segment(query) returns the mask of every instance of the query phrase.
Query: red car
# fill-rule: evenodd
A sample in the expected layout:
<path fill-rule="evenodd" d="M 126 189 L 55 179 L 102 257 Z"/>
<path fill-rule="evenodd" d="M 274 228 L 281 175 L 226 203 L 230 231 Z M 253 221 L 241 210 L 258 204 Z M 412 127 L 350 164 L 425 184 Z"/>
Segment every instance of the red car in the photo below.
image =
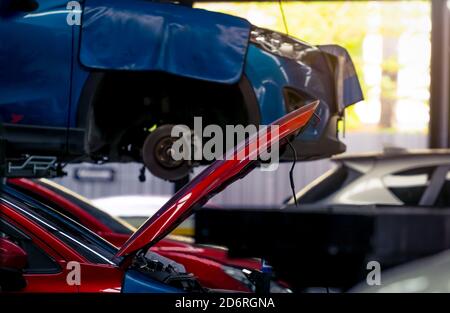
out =
<path fill-rule="evenodd" d="M 272 136 L 269 140 L 261 142 L 259 133 L 252 136 L 246 143 L 239 146 L 233 153 L 245 157 L 238 160 L 231 158 L 216 161 L 196 177 L 176 194 L 154 215 L 146 222 L 118 249 L 91 231 L 47 205 L 7 185 L 3 186 L 0 193 L 0 250 L 1 254 L 0 267 L 4 271 L 19 272 L 23 270 L 26 283 L 25 291 L 56 292 L 87 292 L 110 291 L 135 292 L 174 292 L 209 291 L 194 275 L 190 274 L 188 269 L 196 259 L 197 255 L 168 251 L 157 244 L 192 213 L 195 208 L 200 206 L 216 193 L 238 178 L 243 176 L 255 166 L 261 148 L 270 149 L 274 144 L 279 142 L 281 146 L 285 145 L 289 137 L 299 131 L 309 121 L 317 107 L 317 101 L 292 112 L 274 123 L 279 125 L 279 136 Z M 4 281 L 0 278 L 0 286 L 5 290 L 9 290 Z M 221 289 L 221 282 L 217 281 L 214 283 Z M 208 271 L 207 267 L 202 267 L 200 272 Z"/>
<path fill-rule="evenodd" d="M 244 269 L 259 270 L 262 264 L 259 259 L 240 259 L 228 258 L 226 248 L 198 245 L 193 245 L 189 238 L 178 236 L 169 236 L 153 246 L 151 250 L 184 265 L 187 271 L 195 274 L 202 285 L 211 288 L 218 288 L 239 291 L 253 291 L 254 286 L 240 270 Z M 8 184 L 15 189 L 57 210 L 63 214 L 77 221 L 113 244 L 119 247 L 134 233 L 135 229 L 127 223 L 113 217 L 90 204 L 87 199 L 57 184 L 47 180 L 33 180 L 22 178 L 8 180 Z M 288 291 L 288 289 L 272 281 L 273 291 Z"/>

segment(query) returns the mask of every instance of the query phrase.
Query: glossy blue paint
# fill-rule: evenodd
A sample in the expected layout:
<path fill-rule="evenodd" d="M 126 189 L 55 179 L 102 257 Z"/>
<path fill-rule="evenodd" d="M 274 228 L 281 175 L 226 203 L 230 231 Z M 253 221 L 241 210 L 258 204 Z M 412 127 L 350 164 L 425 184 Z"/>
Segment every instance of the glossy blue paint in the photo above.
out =
<path fill-rule="evenodd" d="M 341 68 L 335 65 L 334 71 L 330 77 L 338 76 L 342 76 L 342 103 L 338 104 L 340 111 L 351 105 L 362 100 L 364 98 L 354 65 L 348 52 L 346 49 L 338 45 L 319 45 L 317 48 L 330 58 L 335 60 L 331 63 L 339 63 L 338 59 L 340 58 L 342 63 Z M 336 72 L 342 72 L 338 74 Z"/>
<path fill-rule="evenodd" d="M 39 8 L 33 12 L 11 12 L 0 17 L 0 122 L 22 125 L 38 125 L 52 127 L 67 127 L 69 102 L 72 52 L 72 30 L 66 21 L 67 13 L 66 9 L 67 1 L 61 0 L 38 0 Z"/>
<path fill-rule="evenodd" d="M 183 293 L 183 291 L 179 289 L 172 287 L 154 280 L 139 272 L 131 269 L 126 272 L 124 277 L 122 289 L 122 293 Z"/>
<path fill-rule="evenodd" d="M 79 127 L 77 119 L 78 111 L 83 89 L 85 85 L 91 70 L 81 65 L 79 59 L 80 38 L 81 30 L 81 26 L 73 26 L 74 41 L 73 50 L 74 51 L 72 59 L 73 64 L 71 90 L 71 104 L 69 116 L 69 128 L 77 128 Z"/>
<path fill-rule="evenodd" d="M 250 81 L 259 102 L 261 117 L 261 123 L 266 125 L 286 114 L 286 106 L 283 92 L 283 88 L 290 87 L 314 99 L 320 99 L 320 104 L 316 111 L 316 116 L 320 118 L 319 124 L 313 118 L 297 139 L 309 141 L 317 140 L 326 129 L 328 121 L 332 114 L 342 110 L 350 105 L 363 100 L 361 88 L 352 62 L 350 57 L 345 49 L 336 45 L 322 46 L 323 48 L 313 46 L 304 53 L 301 61 L 297 61 L 269 53 L 250 43 L 246 60 L 245 74 Z M 329 58 L 333 59 L 338 56 L 344 59 L 343 66 L 342 103 L 343 107 L 338 107 L 335 91 L 336 87 L 335 74 L 336 68 L 330 67 Z"/>
<path fill-rule="evenodd" d="M 345 106 L 347 107 L 352 104 L 354 104 L 364 99 L 361 87 L 357 76 L 356 73 L 354 74 L 349 76 L 344 79 L 343 90 L 343 101 Z"/>
<path fill-rule="evenodd" d="M 245 72 L 252 85 L 259 102 L 261 115 L 261 123 L 266 125 L 281 117 L 287 113 L 283 93 L 283 87 L 290 87 L 294 88 L 321 100 L 319 106 L 316 110 L 316 114 L 324 121 L 327 121 L 330 115 L 329 105 L 333 102 L 328 91 L 328 87 L 332 87 L 333 81 L 323 73 L 289 59 L 277 56 L 264 51 L 251 44 L 249 47 L 246 63 Z M 313 139 L 321 135 L 326 125 L 325 123 L 309 123 L 305 130 L 299 137 L 305 139 Z"/>
<path fill-rule="evenodd" d="M 246 59 L 245 71 L 244 71 L 252 86 L 259 103 L 261 116 L 261 124 L 266 125 L 280 117 L 286 114 L 286 110 L 283 98 L 282 87 L 290 80 L 284 72 L 280 70 L 281 63 L 280 58 L 262 50 L 251 44 L 250 43 Z"/>
<path fill-rule="evenodd" d="M 145 70 L 162 71 L 181 76 L 229 84 L 237 82 L 241 76 L 248 43 L 250 28 L 249 22 L 243 19 L 228 15 L 166 3 L 148 2 L 136 0 L 86 0 L 84 9 L 80 53 L 80 62 L 88 68 L 141 71 Z"/>

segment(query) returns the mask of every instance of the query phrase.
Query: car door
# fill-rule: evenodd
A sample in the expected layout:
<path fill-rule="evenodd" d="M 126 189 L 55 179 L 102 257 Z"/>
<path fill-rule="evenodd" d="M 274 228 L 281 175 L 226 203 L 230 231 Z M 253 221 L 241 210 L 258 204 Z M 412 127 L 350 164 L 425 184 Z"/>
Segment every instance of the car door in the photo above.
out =
<path fill-rule="evenodd" d="M 72 56 L 72 27 L 68 21 L 67 0 L 0 0 L 0 121 L 2 125 L 3 136 L 8 142 L 6 155 L 23 153 L 56 155 L 65 148 L 70 99 L 71 68 Z"/>
<path fill-rule="evenodd" d="M 27 265 L 23 272 L 27 284 L 23 292 L 78 292 L 78 286 L 74 284 L 67 284 L 67 277 L 69 272 L 66 267 L 67 261 L 32 233 L 25 227 L 2 218 L 0 225 L 0 237 L 5 238 L 13 242 L 22 248 L 27 254 Z"/>

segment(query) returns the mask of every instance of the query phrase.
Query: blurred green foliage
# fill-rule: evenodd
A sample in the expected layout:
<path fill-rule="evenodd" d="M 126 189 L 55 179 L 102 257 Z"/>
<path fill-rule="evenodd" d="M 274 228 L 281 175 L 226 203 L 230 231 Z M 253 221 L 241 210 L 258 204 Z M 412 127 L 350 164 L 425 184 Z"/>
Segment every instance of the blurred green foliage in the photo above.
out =
<path fill-rule="evenodd" d="M 312 44 L 338 44 L 346 48 L 351 55 L 356 67 L 365 96 L 368 87 L 364 78 L 363 67 L 364 63 L 363 54 L 363 43 L 368 32 L 374 29 L 383 37 L 398 38 L 406 31 L 410 34 L 424 30 L 419 28 L 424 23 L 414 23 L 419 19 L 430 19 L 430 1 L 413 0 L 406 1 L 379 2 L 369 1 L 297 1 L 281 2 L 288 25 L 284 25 L 279 2 L 236 2 L 196 3 L 196 7 L 217 11 L 246 18 L 255 25 L 286 33 L 286 28 L 290 35 L 296 37 Z M 390 57 L 383 60 L 381 66 L 384 74 L 381 85 L 382 92 L 380 100 L 396 98 L 396 81 L 392 77 L 399 68 L 398 59 Z M 347 113 L 347 126 L 351 129 L 358 129 L 363 127 L 353 107 Z"/>

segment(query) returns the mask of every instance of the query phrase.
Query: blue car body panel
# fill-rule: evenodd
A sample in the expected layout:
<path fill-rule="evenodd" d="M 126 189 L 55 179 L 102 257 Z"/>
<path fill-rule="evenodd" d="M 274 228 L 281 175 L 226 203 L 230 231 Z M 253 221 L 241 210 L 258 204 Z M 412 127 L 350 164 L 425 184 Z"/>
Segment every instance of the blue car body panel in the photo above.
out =
<path fill-rule="evenodd" d="M 250 23 L 243 19 L 232 16 L 199 9 L 195 9 L 173 4 L 166 4 L 133 0 L 86 0 L 83 17 L 80 52 L 80 60 L 83 65 L 90 68 L 114 70 L 153 71 L 162 71 L 177 75 L 214 82 L 231 84 L 237 82 L 241 76 L 249 39 Z"/>
<path fill-rule="evenodd" d="M 317 117 L 326 122 L 330 116 L 329 106 L 333 105 L 334 87 L 334 82 L 325 68 L 315 68 L 312 70 L 311 66 L 265 52 L 254 45 L 250 45 L 249 48 L 245 72 L 253 87 L 260 106 L 261 118 L 261 124 L 266 125 L 281 117 L 287 113 L 283 91 L 284 87 L 290 87 L 321 100 L 316 112 Z M 325 129 L 327 123 L 315 123 L 312 120 L 298 137 L 303 140 L 313 140 L 320 136 Z M 314 52 L 319 53 L 319 58 L 321 53 L 317 50 Z M 317 64 L 322 65 L 322 63 L 316 62 Z"/>
<path fill-rule="evenodd" d="M 125 274 L 121 291 L 123 293 L 183 293 L 183 291 L 179 289 L 172 287 L 154 280 L 147 276 L 135 270 L 129 269 Z"/>
<path fill-rule="evenodd" d="M 358 102 L 364 99 L 362 91 L 354 65 L 348 52 L 345 48 L 337 45 L 319 45 L 318 48 L 323 52 L 335 58 L 341 58 L 343 62 L 341 71 L 342 71 L 342 99 L 340 104 L 339 102 L 339 110 L 342 110 L 349 106 Z M 333 73 L 337 75 L 337 73 Z"/>
<path fill-rule="evenodd" d="M 0 122 L 22 125 L 44 125 L 48 127 L 67 127 L 67 122 L 69 115 L 72 54 L 72 29 L 66 22 L 67 13 L 66 8 L 67 2 L 60 0 L 48 0 L 39 2 L 39 7 L 36 11 L 28 13 L 16 12 L 0 17 Z"/>

